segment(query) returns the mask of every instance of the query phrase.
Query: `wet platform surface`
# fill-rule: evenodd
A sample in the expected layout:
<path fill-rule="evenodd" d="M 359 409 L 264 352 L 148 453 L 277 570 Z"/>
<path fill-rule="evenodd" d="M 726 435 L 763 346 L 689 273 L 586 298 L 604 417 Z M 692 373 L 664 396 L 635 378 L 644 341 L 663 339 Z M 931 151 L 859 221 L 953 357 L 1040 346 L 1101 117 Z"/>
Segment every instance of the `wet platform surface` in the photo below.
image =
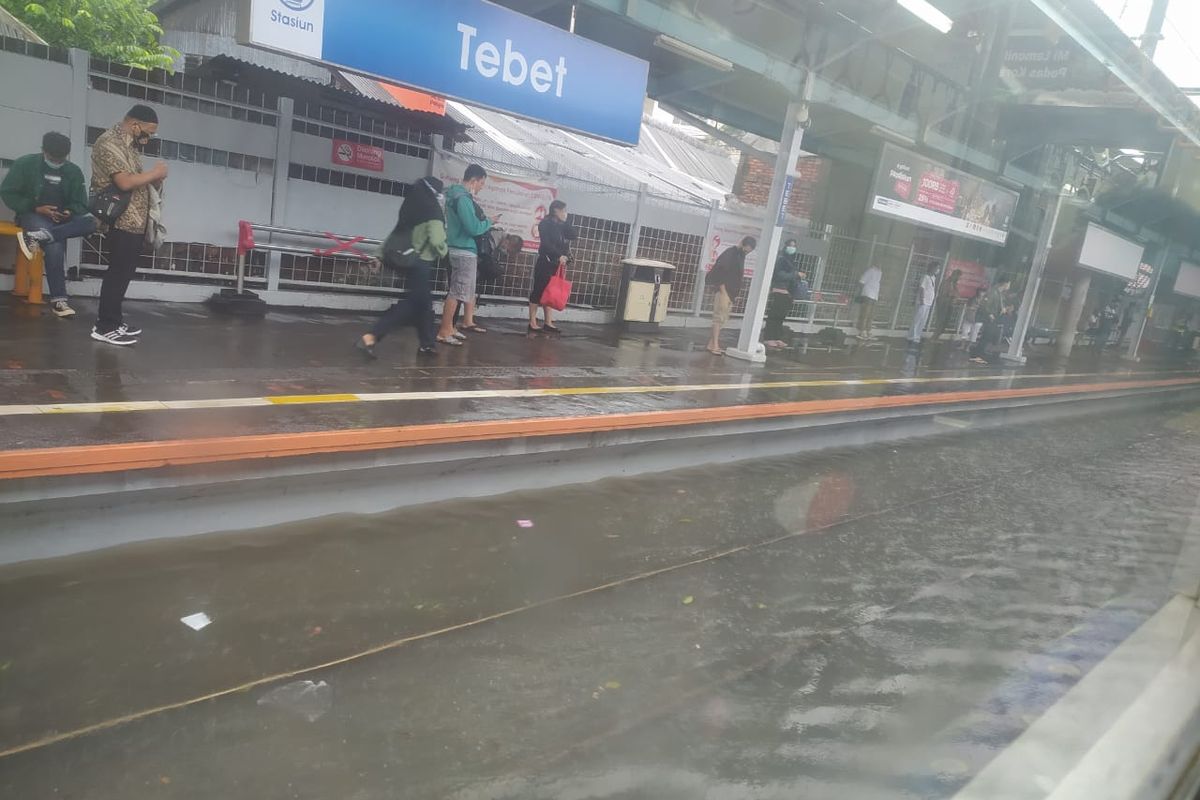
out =
<path fill-rule="evenodd" d="M 1182 540 L 1197 514 L 1200 410 L 1115 415 L 927 440 L 414 508 L 377 516 L 341 516 L 273 529 L 156 543 L 0 569 L 0 797 L 82 798 L 546 798 L 947 798 L 1163 603 Z M 281 697 L 276 690 L 302 680 L 326 685 L 307 698 Z M 179 619 L 199 611 L 213 623 L 195 632 Z"/>
<path fill-rule="evenodd" d="M 379 361 L 365 362 L 350 346 L 375 316 L 278 309 L 260 321 L 214 316 L 203 306 L 130 301 L 127 315 L 146 331 L 138 346 L 124 350 L 92 342 L 87 336 L 93 313 L 91 301 L 78 301 L 79 317 L 66 321 L 4 299 L 0 304 L 0 408 L 37 406 L 37 413 L 0 417 L 0 449 L 9 449 L 251 434 L 281 433 L 517 417 L 581 415 L 904 393 L 1028 387 L 1195 373 L 1189 364 L 1131 365 L 1110 354 L 1102 359 L 1086 352 L 1064 365 L 1036 357 L 1020 370 L 970 365 L 964 352 L 950 344 L 929 345 L 918 355 L 893 342 L 836 349 L 811 347 L 774 353 L 764 368 L 705 353 L 705 331 L 672 329 L 653 334 L 622 334 L 614 326 L 565 325 L 563 336 L 527 335 L 523 321 L 493 320 L 486 335 L 473 336 L 463 348 L 444 347 L 436 357 L 418 361 L 413 334 L 404 330 L 379 346 Z M 40 409 L 85 403 L 124 404 L 151 401 L 217 401 L 269 398 L 263 406 L 51 414 Z M 555 397 L 454 396 L 457 391 L 496 392 L 530 389 L 563 391 Z M 382 402 L 337 402 L 337 394 L 426 393 Z M 592 387 L 632 387 L 628 393 L 589 395 Z"/>

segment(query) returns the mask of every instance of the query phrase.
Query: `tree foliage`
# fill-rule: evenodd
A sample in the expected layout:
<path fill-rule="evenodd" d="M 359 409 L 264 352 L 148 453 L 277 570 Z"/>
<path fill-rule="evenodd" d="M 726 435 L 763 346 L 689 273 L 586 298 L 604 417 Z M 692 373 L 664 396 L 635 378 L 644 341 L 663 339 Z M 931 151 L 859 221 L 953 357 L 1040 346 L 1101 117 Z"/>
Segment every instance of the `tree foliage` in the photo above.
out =
<path fill-rule="evenodd" d="M 15 0 L 0 0 L 0 5 L 26 24 L 53 46 L 82 48 L 101 58 L 147 69 L 171 69 L 179 52 L 159 44 L 163 31 L 155 14 L 150 9 L 155 0 Z"/>

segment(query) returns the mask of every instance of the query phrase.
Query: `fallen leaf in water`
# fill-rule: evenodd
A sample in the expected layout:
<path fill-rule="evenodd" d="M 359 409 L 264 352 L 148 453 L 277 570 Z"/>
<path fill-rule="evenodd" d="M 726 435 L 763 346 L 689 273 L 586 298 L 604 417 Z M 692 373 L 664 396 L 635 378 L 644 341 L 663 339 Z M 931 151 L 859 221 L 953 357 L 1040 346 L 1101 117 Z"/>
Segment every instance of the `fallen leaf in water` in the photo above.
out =
<path fill-rule="evenodd" d="M 164 785 L 170 785 L 171 781 L 170 777 L 166 776 L 160 776 L 160 783 Z"/>
<path fill-rule="evenodd" d="M 621 684 L 616 681 L 609 681 L 604 684 L 604 688 L 610 690 L 615 690 L 621 688 Z"/>
<path fill-rule="evenodd" d="M 681 523 L 691 523 L 693 520 L 690 518 L 682 518 L 678 521 Z"/>
<path fill-rule="evenodd" d="M 690 595 L 682 598 L 682 604 L 687 605 L 691 605 L 694 601 L 694 597 Z"/>
<path fill-rule="evenodd" d="M 768 607 L 766 605 L 762 603 L 758 603 L 757 606 L 758 609 L 764 609 Z"/>

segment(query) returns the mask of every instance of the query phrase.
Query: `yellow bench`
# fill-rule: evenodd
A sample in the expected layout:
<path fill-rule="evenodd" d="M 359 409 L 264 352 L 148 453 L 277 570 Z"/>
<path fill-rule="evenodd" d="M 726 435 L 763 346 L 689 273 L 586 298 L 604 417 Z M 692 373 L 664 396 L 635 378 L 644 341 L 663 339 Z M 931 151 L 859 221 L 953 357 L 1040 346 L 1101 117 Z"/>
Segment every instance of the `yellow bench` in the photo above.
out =
<path fill-rule="evenodd" d="M 16 256 L 13 295 L 25 298 L 25 303 L 40 304 L 44 303 L 43 296 L 44 261 L 43 254 L 39 251 L 32 260 L 26 258 L 18 245 Z M 7 235 L 15 237 L 21 233 L 21 229 L 14 222 L 0 221 L 0 235 Z"/>

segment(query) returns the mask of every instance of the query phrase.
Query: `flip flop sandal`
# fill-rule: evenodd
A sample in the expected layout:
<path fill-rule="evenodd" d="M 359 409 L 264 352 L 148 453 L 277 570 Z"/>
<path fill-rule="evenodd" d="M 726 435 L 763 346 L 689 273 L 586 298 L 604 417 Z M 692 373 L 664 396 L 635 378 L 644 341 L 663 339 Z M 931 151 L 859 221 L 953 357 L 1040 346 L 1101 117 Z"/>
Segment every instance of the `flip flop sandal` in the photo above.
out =
<path fill-rule="evenodd" d="M 463 346 L 463 342 L 462 339 L 451 336 L 445 337 L 439 337 L 435 337 L 437 342 L 450 346 L 459 347 Z"/>

